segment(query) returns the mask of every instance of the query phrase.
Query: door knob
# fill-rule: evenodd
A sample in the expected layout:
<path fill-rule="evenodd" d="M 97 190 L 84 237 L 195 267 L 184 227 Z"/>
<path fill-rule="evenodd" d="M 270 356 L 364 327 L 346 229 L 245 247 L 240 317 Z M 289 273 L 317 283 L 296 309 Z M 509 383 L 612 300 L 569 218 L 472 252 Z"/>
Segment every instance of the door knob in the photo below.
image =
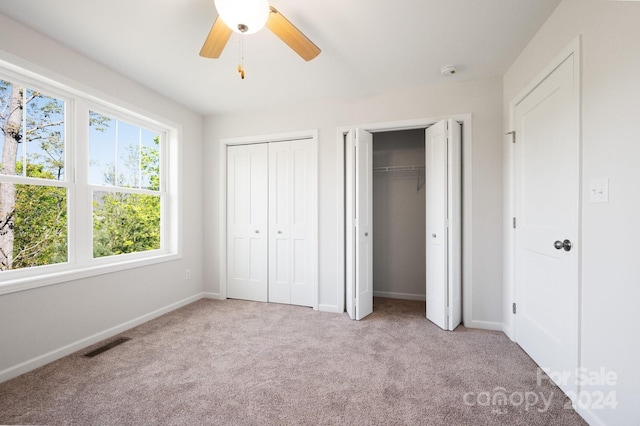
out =
<path fill-rule="evenodd" d="M 255 230 L 255 233 L 258 234 L 259 232 L 259 230 Z"/>
<path fill-rule="evenodd" d="M 572 244 L 570 240 L 566 239 L 563 241 L 559 241 L 559 240 L 554 242 L 554 247 L 558 250 L 563 249 L 568 252 L 569 251 L 571 250 L 572 246 Z"/>

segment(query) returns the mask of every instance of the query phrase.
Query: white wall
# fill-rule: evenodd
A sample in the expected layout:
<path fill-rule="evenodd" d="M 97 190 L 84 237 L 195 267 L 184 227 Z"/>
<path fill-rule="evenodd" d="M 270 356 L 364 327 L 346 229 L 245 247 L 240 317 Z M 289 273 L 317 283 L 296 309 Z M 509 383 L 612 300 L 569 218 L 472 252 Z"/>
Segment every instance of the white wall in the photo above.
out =
<path fill-rule="evenodd" d="M 200 228 L 202 221 L 202 117 L 172 102 L 88 59 L 0 15 L 0 59 L 7 61 L 110 101 L 117 101 L 122 107 L 164 118 L 182 126 L 182 204 L 183 256 L 180 260 L 83 279 L 0 296 L 0 382 L 108 336 L 137 322 L 202 296 L 202 239 Z M 184 281 L 184 268 L 191 268 L 192 280 Z"/>
<path fill-rule="evenodd" d="M 426 286 L 426 240 L 424 170 L 404 172 L 373 172 L 373 280 L 374 296 L 419 300 L 425 300 Z M 424 167 L 425 161 L 425 133 L 423 129 L 375 133 L 373 137 L 373 167 L 420 165 Z M 418 180 L 422 187 L 418 191 Z"/>
<path fill-rule="evenodd" d="M 580 365 L 591 372 L 603 368 L 618 375 L 616 387 L 584 386 L 584 402 L 596 392 L 615 392 L 619 405 L 614 409 L 585 409 L 580 412 L 590 423 L 617 425 L 638 424 L 640 400 L 640 369 L 638 365 L 640 327 L 637 320 L 637 304 L 640 299 L 640 223 L 638 219 L 640 207 L 640 2 L 589 0 L 564 0 L 504 76 L 504 102 L 505 132 L 509 121 L 509 102 L 576 37 L 582 36 L 582 208 L 582 247 L 581 332 Z M 589 187 L 592 179 L 610 178 L 610 201 L 606 204 L 589 203 Z M 511 334 L 512 318 L 509 314 L 512 291 L 509 263 L 505 261 L 505 331 Z M 505 154 L 505 182 L 508 182 L 509 157 Z M 507 217 L 511 216 L 508 208 L 510 201 L 508 188 L 506 192 Z M 504 255 L 509 256 L 511 248 L 507 247 Z"/>
<path fill-rule="evenodd" d="M 418 87 L 392 93 L 379 93 L 363 99 L 333 99 L 268 110 L 206 117 L 205 125 L 204 158 L 208 165 L 204 171 L 205 185 L 205 291 L 214 295 L 219 293 L 218 266 L 218 241 L 220 230 L 218 225 L 219 193 L 219 140 L 226 138 L 310 129 L 319 129 L 319 235 L 319 305 L 322 310 L 337 310 L 343 295 L 337 288 L 338 242 L 338 204 L 337 172 L 343 165 L 338 163 L 337 129 L 341 127 L 419 118 L 426 118 L 471 113 L 473 121 L 473 187 L 472 240 L 473 262 L 469 267 L 473 276 L 472 303 L 465 323 L 471 326 L 501 328 L 502 324 L 502 152 L 501 141 L 502 85 L 500 77 L 492 80 L 465 82 L 445 82 L 439 86 Z"/>

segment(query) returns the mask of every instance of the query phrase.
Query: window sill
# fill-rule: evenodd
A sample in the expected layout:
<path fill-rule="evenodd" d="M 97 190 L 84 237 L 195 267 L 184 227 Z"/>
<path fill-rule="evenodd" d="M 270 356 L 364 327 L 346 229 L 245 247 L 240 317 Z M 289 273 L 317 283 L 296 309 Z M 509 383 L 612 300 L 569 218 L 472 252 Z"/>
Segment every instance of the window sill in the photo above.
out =
<path fill-rule="evenodd" d="M 0 295 L 9 294 L 51 285 L 107 274 L 180 259 L 181 255 L 173 253 L 162 253 L 154 256 L 146 256 L 142 258 L 124 259 L 122 261 L 105 263 L 98 265 L 85 266 L 69 269 L 73 266 L 66 265 L 62 266 L 60 270 L 41 274 L 36 276 L 31 274 L 27 276 L 16 277 L 5 281 L 0 284 Z"/>

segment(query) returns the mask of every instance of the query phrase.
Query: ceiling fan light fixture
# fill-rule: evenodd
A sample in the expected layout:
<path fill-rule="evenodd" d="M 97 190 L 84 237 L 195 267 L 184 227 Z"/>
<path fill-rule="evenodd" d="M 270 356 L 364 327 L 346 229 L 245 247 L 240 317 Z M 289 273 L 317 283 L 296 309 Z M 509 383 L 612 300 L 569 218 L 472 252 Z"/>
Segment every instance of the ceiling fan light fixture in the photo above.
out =
<path fill-rule="evenodd" d="M 267 0 L 214 0 L 215 7 L 222 21 L 232 30 L 239 33 L 248 34 L 255 33 L 265 26 L 267 20 L 270 12 L 269 5 Z"/>

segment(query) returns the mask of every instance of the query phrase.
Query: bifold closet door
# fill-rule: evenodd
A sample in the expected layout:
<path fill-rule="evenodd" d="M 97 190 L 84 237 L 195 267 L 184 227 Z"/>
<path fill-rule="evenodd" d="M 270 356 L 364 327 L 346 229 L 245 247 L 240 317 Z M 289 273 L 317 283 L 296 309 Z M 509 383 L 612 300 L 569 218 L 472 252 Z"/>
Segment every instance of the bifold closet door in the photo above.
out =
<path fill-rule="evenodd" d="M 313 276 L 314 270 L 313 211 L 315 191 L 313 187 L 314 157 L 313 144 L 311 140 L 295 140 L 269 143 L 269 262 L 268 301 L 272 302 L 313 307 Z"/>
<path fill-rule="evenodd" d="M 255 144 L 253 145 L 229 146 L 227 150 L 227 290 L 227 297 L 231 298 L 267 302 L 268 257 L 268 144 Z"/>
<path fill-rule="evenodd" d="M 346 278 L 345 282 L 346 286 L 345 298 L 347 314 L 353 319 L 360 320 L 369 315 L 373 312 L 373 168 L 373 135 L 361 129 L 353 129 L 346 135 L 345 178 L 345 212 L 347 224 L 346 229 L 345 249 L 346 259 L 345 266 Z"/>
<path fill-rule="evenodd" d="M 426 317 L 441 328 L 452 331 L 460 324 L 462 315 L 461 284 L 461 125 L 451 119 L 441 121 L 426 129 L 425 138 L 426 222 Z"/>

